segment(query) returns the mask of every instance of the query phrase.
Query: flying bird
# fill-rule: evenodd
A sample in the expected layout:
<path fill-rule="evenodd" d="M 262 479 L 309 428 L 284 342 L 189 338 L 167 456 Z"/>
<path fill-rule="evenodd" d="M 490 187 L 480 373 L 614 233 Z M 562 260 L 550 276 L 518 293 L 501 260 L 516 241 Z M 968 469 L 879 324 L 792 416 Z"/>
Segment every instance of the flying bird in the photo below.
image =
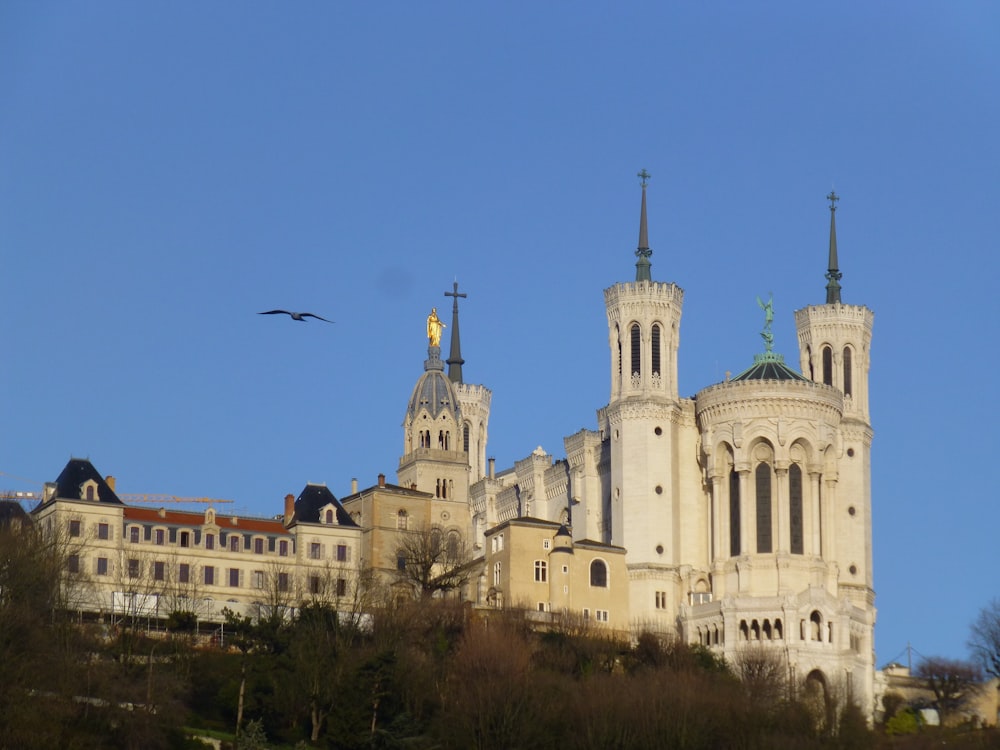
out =
<path fill-rule="evenodd" d="M 334 322 L 309 312 L 293 312 L 277 309 L 259 313 L 258 314 L 270 315 L 273 314 L 285 314 L 290 316 L 293 320 L 307 322 L 305 318 L 315 318 L 324 322 L 330 323 Z"/>

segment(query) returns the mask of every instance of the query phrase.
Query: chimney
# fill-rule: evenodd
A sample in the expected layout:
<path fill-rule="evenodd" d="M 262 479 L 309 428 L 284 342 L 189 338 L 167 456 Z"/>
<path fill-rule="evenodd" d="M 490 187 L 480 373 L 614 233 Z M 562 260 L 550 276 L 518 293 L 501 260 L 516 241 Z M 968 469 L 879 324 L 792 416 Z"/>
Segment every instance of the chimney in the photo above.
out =
<path fill-rule="evenodd" d="M 286 494 L 284 501 L 284 524 L 287 525 L 291 522 L 294 514 L 294 496 L 291 494 Z"/>
<path fill-rule="evenodd" d="M 385 488 L 386 484 L 385 480 L 385 476 L 382 472 L 378 476 L 378 487 L 381 488 Z"/>
<path fill-rule="evenodd" d="M 495 479 L 495 458 L 491 456 L 488 460 L 489 467 L 488 474 L 490 479 Z"/>
<path fill-rule="evenodd" d="M 413 481 L 410 485 L 410 489 L 414 491 L 417 489 L 417 484 L 414 482 Z"/>
<path fill-rule="evenodd" d="M 57 484 L 50 482 L 44 483 L 43 496 L 43 504 L 55 498 L 57 491 Z"/>
<path fill-rule="evenodd" d="M 116 480 L 114 476 L 108 475 L 105 479 L 107 485 L 108 485 L 112 492 L 116 492 Z"/>
<path fill-rule="evenodd" d="M 358 482 L 357 478 L 351 478 L 351 494 L 357 494 L 358 490 Z"/>

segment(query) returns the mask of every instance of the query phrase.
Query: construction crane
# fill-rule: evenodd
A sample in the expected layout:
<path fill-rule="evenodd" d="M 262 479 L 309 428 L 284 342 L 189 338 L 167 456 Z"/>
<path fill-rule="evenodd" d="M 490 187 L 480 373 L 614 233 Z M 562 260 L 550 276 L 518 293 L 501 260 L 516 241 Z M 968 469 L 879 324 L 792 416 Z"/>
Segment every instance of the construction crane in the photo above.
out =
<path fill-rule="evenodd" d="M 157 494 L 118 494 L 119 499 L 126 503 L 145 503 L 161 505 L 171 503 L 198 503 L 211 505 L 233 503 L 233 500 L 202 497 L 180 497 L 171 495 Z"/>

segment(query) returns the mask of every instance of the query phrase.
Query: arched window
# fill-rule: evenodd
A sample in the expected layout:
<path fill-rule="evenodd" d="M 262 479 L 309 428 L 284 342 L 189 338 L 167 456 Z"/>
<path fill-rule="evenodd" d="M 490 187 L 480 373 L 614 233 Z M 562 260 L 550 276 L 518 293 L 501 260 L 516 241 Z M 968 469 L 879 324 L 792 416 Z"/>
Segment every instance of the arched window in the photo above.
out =
<path fill-rule="evenodd" d="M 809 379 L 815 381 L 815 375 L 813 362 L 812 357 L 812 352 L 811 347 L 806 346 L 806 353 L 809 371 L 808 374 Z"/>
<path fill-rule="evenodd" d="M 466 423 L 463 427 L 463 450 L 465 453 L 469 453 L 470 443 L 470 426 Z"/>
<path fill-rule="evenodd" d="M 333 524 L 333 509 L 327 509 L 325 516 L 325 520 L 326 524 Z"/>
<path fill-rule="evenodd" d="M 852 352 L 850 347 L 845 347 L 843 351 L 843 388 L 844 394 L 849 396 L 852 395 Z"/>
<path fill-rule="evenodd" d="M 633 324 L 630 329 L 631 351 L 631 374 L 634 376 L 641 376 L 641 339 L 640 328 L 638 324 Z"/>
<path fill-rule="evenodd" d="M 446 556 L 449 561 L 457 561 L 460 556 L 460 537 L 457 531 L 452 531 L 447 534 L 446 551 Z"/>
<path fill-rule="evenodd" d="M 407 530 L 408 515 L 406 509 L 400 509 L 397 514 L 397 530 Z"/>
<path fill-rule="evenodd" d="M 745 641 L 749 640 L 749 629 L 746 621 L 742 620 L 740 624 L 740 640 Z"/>
<path fill-rule="evenodd" d="M 817 641 L 822 641 L 822 615 L 817 611 L 815 610 L 810 614 L 811 636 L 810 640 Z"/>
<path fill-rule="evenodd" d="M 606 588 L 608 585 L 608 574 L 607 567 L 604 561 L 600 560 L 595 560 L 591 562 L 590 571 L 590 585 L 594 587 L 601 587 Z"/>
<path fill-rule="evenodd" d="M 755 472 L 756 502 L 756 513 L 757 553 L 772 553 L 772 519 L 771 496 L 771 467 L 765 463 L 759 463 Z"/>
<path fill-rule="evenodd" d="M 652 375 L 660 375 L 662 367 L 661 358 L 661 329 L 658 324 L 654 324 L 651 331 Z"/>
<path fill-rule="evenodd" d="M 828 346 L 824 346 L 822 352 L 823 383 L 829 385 L 833 385 L 832 374 L 833 369 L 832 360 L 832 349 Z"/>
<path fill-rule="evenodd" d="M 734 469 L 730 470 L 729 485 L 730 543 L 730 556 L 737 556 L 741 553 L 740 520 L 740 482 L 738 472 Z"/>
<path fill-rule="evenodd" d="M 789 508 L 790 530 L 790 553 L 795 554 L 803 554 L 803 494 L 802 471 L 799 465 L 793 463 L 789 468 Z"/>
<path fill-rule="evenodd" d="M 622 365 L 622 347 L 620 329 L 617 325 L 615 331 L 615 337 L 617 349 L 617 369 L 620 380 L 621 378 L 623 370 Z"/>

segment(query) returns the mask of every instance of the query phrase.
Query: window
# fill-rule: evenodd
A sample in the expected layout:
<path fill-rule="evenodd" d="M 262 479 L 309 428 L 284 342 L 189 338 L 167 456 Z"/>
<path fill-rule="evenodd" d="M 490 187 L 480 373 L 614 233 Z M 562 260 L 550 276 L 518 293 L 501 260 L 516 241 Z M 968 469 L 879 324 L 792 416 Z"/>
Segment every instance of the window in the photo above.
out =
<path fill-rule="evenodd" d="M 338 597 L 342 597 L 346 596 L 347 592 L 347 583 L 346 579 L 342 578 L 338 578 L 336 582 L 336 594 Z"/>
<path fill-rule="evenodd" d="M 178 571 L 178 581 L 185 584 L 190 582 L 190 563 L 180 563 Z"/>
<path fill-rule="evenodd" d="M 590 571 L 590 585 L 594 587 L 608 587 L 608 578 L 607 567 L 604 561 L 600 560 L 595 560 L 591 562 Z"/>
<path fill-rule="evenodd" d="M 337 544 L 336 558 L 338 562 L 348 562 L 350 559 L 350 551 L 349 547 L 345 544 Z"/>
<path fill-rule="evenodd" d="M 401 572 L 406 570 L 406 557 L 401 554 L 397 556 L 397 570 Z"/>
<path fill-rule="evenodd" d="M 498 587 L 501 583 L 501 575 L 502 571 L 501 562 L 497 562 L 494 564 L 493 575 L 493 585 Z"/>
<path fill-rule="evenodd" d="M 289 589 L 289 574 L 286 572 L 279 572 L 277 575 L 277 587 L 280 592 L 287 592 Z"/>
<path fill-rule="evenodd" d="M 540 612 L 545 612 L 549 611 L 549 607 L 548 603 L 544 602 L 537 602 L 537 610 Z"/>
<path fill-rule="evenodd" d="M 741 552 L 741 548 L 740 525 L 741 521 L 740 504 L 740 481 L 738 472 L 734 469 L 730 470 L 729 493 L 730 517 L 730 556 L 738 556 Z"/>
<path fill-rule="evenodd" d="M 549 550 L 551 546 L 551 540 L 547 538 L 543 540 L 542 546 L 544 550 Z"/>
<path fill-rule="evenodd" d="M 140 561 L 137 559 L 130 559 L 128 562 L 128 576 L 131 578 L 138 578 L 140 575 Z"/>
<path fill-rule="evenodd" d="M 229 587 L 239 587 L 240 583 L 240 568 L 229 568 Z"/>
<path fill-rule="evenodd" d="M 320 576 L 312 575 L 309 578 L 309 592 L 312 594 L 319 594 L 321 590 L 321 581 L 319 577 Z"/>
<path fill-rule="evenodd" d="M 136 526 L 134 526 L 129 529 L 129 539 L 130 543 L 139 543 L 140 539 L 140 529 Z"/>
<path fill-rule="evenodd" d="M 641 336 L 640 329 L 638 324 L 634 324 L 630 327 L 631 359 L 631 373 L 635 381 L 641 374 Z"/>
<path fill-rule="evenodd" d="M 651 331 L 652 365 L 652 374 L 655 376 L 661 374 L 661 330 L 659 324 L 654 324 Z"/>
<path fill-rule="evenodd" d="M 698 592 L 692 592 L 690 596 L 692 605 L 710 603 L 712 600 L 712 593 L 707 591 L 702 591 Z"/>
<path fill-rule="evenodd" d="M 70 537 L 81 537 L 81 520 L 69 520 L 69 533 Z"/>
<path fill-rule="evenodd" d="M 289 548 L 287 540 L 280 540 L 278 547 L 280 556 L 288 556 Z"/>
<path fill-rule="evenodd" d="M 108 558 L 102 557 L 97 559 L 96 567 L 96 571 L 97 575 L 108 575 L 109 570 L 108 565 Z"/>
<path fill-rule="evenodd" d="M 569 572 L 569 566 L 567 565 L 563 565 L 562 568 L 562 573 L 564 574 L 568 574 Z"/>
<path fill-rule="evenodd" d="M 397 530 L 407 530 L 407 525 L 408 515 L 406 510 L 400 509 L 397 514 Z"/>
<path fill-rule="evenodd" d="M 585 620 L 589 620 L 590 618 L 590 612 L 589 608 L 584 608 L 583 611 L 583 619 Z"/>
<path fill-rule="evenodd" d="M 310 543 L 310 559 L 321 559 L 322 555 L 322 549 L 321 544 L 317 542 Z"/>
<path fill-rule="evenodd" d="M 845 347 L 843 351 L 843 388 L 844 394 L 849 396 L 852 395 L 852 352 L 849 347 Z"/>
<path fill-rule="evenodd" d="M 181 547 L 186 548 L 190 546 L 190 531 L 182 531 L 179 538 Z"/>
<path fill-rule="evenodd" d="M 165 563 L 161 561 L 155 561 L 153 564 L 153 574 L 154 580 L 159 581 L 165 580 Z"/>
<path fill-rule="evenodd" d="M 771 467 L 765 463 L 759 463 L 755 471 L 756 497 L 756 515 L 757 553 L 772 553 L 772 524 L 771 501 Z"/>
<path fill-rule="evenodd" d="M 325 523 L 329 525 L 333 524 L 334 518 L 332 509 L 327 509 L 325 516 Z"/>
<path fill-rule="evenodd" d="M 239 536 L 235 534 L 231 534 L 229 537 L 229 545 L 230 551 L 235 552 L 240 551 L 240 540 Z"/>
<path fill-rule="evenodd" d="M 254 553 L 259 555 L 264 553 L 264 540 L 261 538 L 255 538 L 254 541 Z"/>
<path fill-rule="evenodd" d="M 110 539 L 110 524 L 102 522 L 98 524 L 98 539 L 102 540 L 106 540 Z"/>
<path fill-rule="evenodd" d="M 163 529 L 155 529 L 155 544 L 159 545 L 163 545 L 165 541 L 165 533 Z"/>
<path fill-rule="evenodd" d="M 656 609 L 667 609 L 667 597 L 666 592 L 658 591 L 655 594 L 655 605 Z"/>
<path fill-rule="evenodd" d="M 205 585 L 214 585 L 215 576 L 214 575 L 214 567 L 210 566 L 205 566 L 203 569 L 203 579 Z"/>
<path fill-rule="evenodd" d="M 595 619 L 600 622 L 608 622 L 609 618 L 609 613 L 605 610 L 595 610 Z"/>
<path fill-rule="evenodd" d="M 460 558 L 461 544 L 461 540 L 457 531 L 450 531 L 447 536 L 446 543 L 446 556 L 448 561 L 456 561 Z"/>
<path fill-rule="evenodd" d="M 79 573 L 80 565 L 80 558 L 78 554 L 72 554 L 67 557 L 67 571 L 72 574 Z"/>
<path fill-rule="evenodd" d="M 463 450 L 465 453 L 469 453 L 470 441 L 470 428 L 468 424 L 463 425 Z"/>
<path fill-rule="evenodd" d="M 205 536 L 205 548 L 208 550 L 213 550 L 215 547 L 215 535 L 211 533 L 207 533 Z"/>
<path fill-rule="evenodd" d="M 504 534 L 502 533 L 494 537 L 492 542 L 493 546 L 493 551 L 496 552 L 502 551 L 504 548 Z"/>
<path fill-rule="evenodd" d="M 537 560 L 534 563 L 534 580 L 537 582 L 547 582 L 547 561 Z"/>
<path fill-rule="evenodd" d="M 254 570 L 252 576 L 252 584 L 253 588 L 258 589 L 263 589 L 265 584 L 264 572 L 259 570 Z"/>
<path fill-rule="evenodd" d="M 822 360 L 823 384 L 832 385 L 832 350 L 828 345 L 822 348 Z"/>
<path fill-rule="evenodd" d="M 803 537 L 803 488 L 801 467 L 793 462 L 789 468 L 788 476 L 789 482 L 789 510 L 790 532 L 790 553 L 795 554 L 803 554 L 804 550 Z"/>

